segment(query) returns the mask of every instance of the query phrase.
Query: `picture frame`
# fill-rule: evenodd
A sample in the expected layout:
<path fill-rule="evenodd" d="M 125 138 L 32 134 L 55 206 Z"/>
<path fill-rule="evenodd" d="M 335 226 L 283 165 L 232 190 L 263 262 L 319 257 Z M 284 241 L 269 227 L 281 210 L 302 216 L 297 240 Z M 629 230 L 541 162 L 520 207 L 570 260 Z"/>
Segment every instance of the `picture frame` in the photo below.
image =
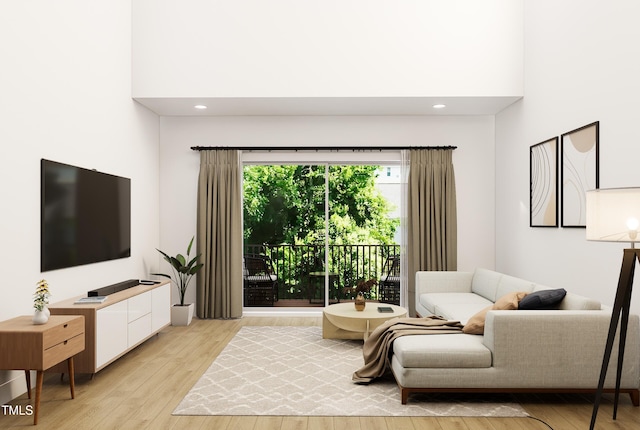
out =
<path fill-rule="evenodd" d="M 599 188 L 599 120 L 561 135 L 561 222 L 561 227 L 575 227 L 582 228 L 586 227 L 586 191 Z"/>
<path fill-rule="evenodd" d="M 558 227 L 558 147 L 558 136 L 544 141 L 530 147 L 530 227 Z"/>

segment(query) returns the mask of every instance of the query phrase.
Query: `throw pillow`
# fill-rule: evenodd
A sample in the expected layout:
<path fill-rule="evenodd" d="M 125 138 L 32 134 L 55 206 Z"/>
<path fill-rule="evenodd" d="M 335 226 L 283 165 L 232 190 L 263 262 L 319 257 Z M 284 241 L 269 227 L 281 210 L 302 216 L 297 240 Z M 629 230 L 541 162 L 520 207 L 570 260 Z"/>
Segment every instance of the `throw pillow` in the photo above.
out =
<path fill-rule="evenodd" d="M 559 289 L 543 290 L 528 294 L 519 304 L 519 309 L 523 310 L 544 309 L 548 309 L 562 301 L 566 294 L 566 290 L 562 288 Z"/>
<path fill-rule="evenodd" d="M 500 298 L 492 305 L 480 311 L 469 319 L 463 328 L 463 333 L 470 334 L 483 334 L 484 330 L 486 315 L 489 310 L 517 310 L 520 302 L 527 294 L 526 292 L 513 292 L 505 295 Z"/>

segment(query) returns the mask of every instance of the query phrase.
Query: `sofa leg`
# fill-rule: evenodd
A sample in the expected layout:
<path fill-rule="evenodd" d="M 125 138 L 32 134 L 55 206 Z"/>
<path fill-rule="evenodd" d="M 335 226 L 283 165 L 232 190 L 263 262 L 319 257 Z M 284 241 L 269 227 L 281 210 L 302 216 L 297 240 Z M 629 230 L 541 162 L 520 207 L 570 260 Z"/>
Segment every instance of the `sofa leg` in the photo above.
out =
<path fill-rule="evenodd" d="M 408 401 L 409 394 L 409 390 L 405 389 L 406 388 L 401 388 L 401 404 L 406 405 Z"/>
<path fill-rule="evenodd" d="M 638 406 L 640 406 L 640 390 L 631 390 L 629 393 L 631 398 L 632 404 L 637 407 Z"/>

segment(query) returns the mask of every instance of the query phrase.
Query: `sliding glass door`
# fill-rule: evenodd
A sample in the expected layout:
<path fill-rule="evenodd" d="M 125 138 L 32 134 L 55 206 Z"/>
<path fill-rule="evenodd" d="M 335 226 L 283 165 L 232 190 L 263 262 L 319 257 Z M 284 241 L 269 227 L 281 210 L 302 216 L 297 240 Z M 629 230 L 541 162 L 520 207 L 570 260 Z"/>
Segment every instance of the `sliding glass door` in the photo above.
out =
<path fill-rule="evenodd" d="M 319 273 L 325 272 L 326 218 L 326 166 L 302 165 L 245 165 L 243 174 L 244 202 L 244 244 L 245 262 L 260 259 L 264 260 L 263 269 L 245 267 L 245 306 L 306 306 L 325 303 L 324 282 Z M 257 290 L 261 275 L 264 280 L 271 279 L 276 282 L 274 296 L 256 300 L 248 290 Z"/>
<path fill-rule="evenodd" d="M 389 261 L 400 254 L 399 233 L 400 228 L 399 203 L 400 190 L 399 175 L 394 178 L 391 172 L 399 171 L 399 167 L 373 164 L 342 164 L 325 162 L 321 164 L 244 164 L 244 250 L 245 258 L 244 307 L 280 308 L 322 307 L 332 303 L 352 300 L 358 291 L 363 291 L 369 300 L 381 300 L 381 279 L 385 277 Z"/>

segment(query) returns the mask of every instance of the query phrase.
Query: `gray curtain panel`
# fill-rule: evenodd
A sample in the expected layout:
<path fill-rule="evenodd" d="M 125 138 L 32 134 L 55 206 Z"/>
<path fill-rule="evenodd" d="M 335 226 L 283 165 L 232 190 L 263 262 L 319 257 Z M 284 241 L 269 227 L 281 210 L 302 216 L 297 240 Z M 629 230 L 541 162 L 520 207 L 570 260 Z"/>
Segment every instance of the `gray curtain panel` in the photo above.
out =
<path fill-rule="evenodd" d="M 201 318 L 240 318 L 242 314 L 242 202 L 241 173 L 238 150 L 202 150 L 200 154 L 201 160 L 198 185 L 197 212 L 197 248 L 204 266 L 197 276 L 197 296 L 196 315 Z"/>
<path fill-rule="evenodd" d="M 422 270 L 457 270 L 457 219 L 455 177 L 452 159 L 453 149 L 415 149 L 410 151 L 410 162 L 408 184 L 408 206 L 407 217 L 408 239 L 407 247 L 408 277 L 408 300 L 410 312 L 415 315 L 415 272 Z"/>

